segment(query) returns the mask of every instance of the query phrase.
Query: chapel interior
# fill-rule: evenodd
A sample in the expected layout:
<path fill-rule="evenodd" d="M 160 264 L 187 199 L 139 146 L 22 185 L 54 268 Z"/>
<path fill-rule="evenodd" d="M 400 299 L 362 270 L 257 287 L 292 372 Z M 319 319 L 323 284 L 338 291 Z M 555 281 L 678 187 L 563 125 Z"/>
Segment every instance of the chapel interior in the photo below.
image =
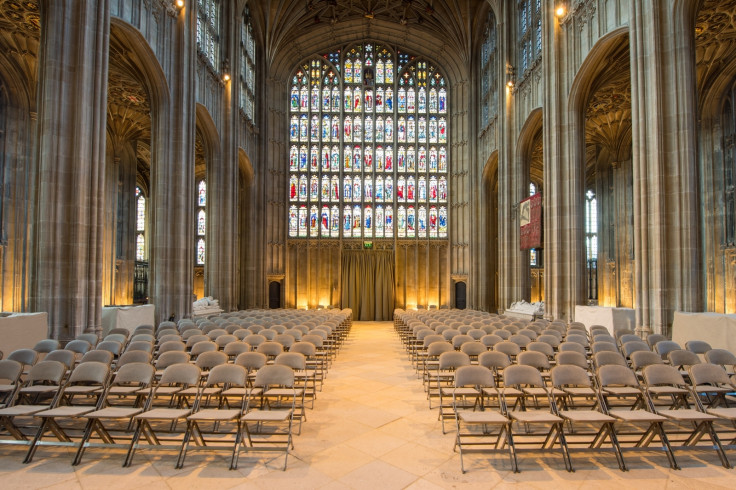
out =
<path fill-rule="evenodd" d="M 679 314 L 710 314 L 730 321 L 736 341 L 736 0 L 0 0 L 0 312 L 46 314 L 47 336 L 65 343 L 85 334 L 106 335 L 105 310 L 150 304 L 154 325 L 195 319 L 199 305 L 210 305 L 221 313 L 350 311 L 352 329 L 325 382 L 324 403 L 384 410 L 382 399 L 407 410 L 340 419 L 341 431 L 364 422 L 374 444 L 411 426 L 409 415 L 426 409 L 422 387 L 401 344 L 410 321 L 464 310 L 497 317 L 519 304 L 541 306 L 537 319 L 571 325 L 583 307 L 627 313 L 632 335 L 672 337 Z M 632 484 L 732 485 L 717 455 L 695 453 L 681 474 L 669 469 L 665 454 L 646 454 L 644 468 L 627 481 L 614 459 L 595 460 L 571 479 L 560 460 L 543 456 L 525 462 L 544 471 L 496 473 L 491 464 L 460 474 L 451 436 L 413 434 L 395 445 L 356 454 L 340 440 L 325 442 L 334 461 L 324 469 L 313 455 L 324 451 L 303 435 L 295 440 L 307 453 L 287 475 L 310 485 L 358 488 L 375 478 L 387 487 L 447 487 L 460 482 L 546 485 L 545 473 L 558 485 L 580 486 L 589 478 L 601 486 Z M 195 472 L 173 474 L 171 460 L 147 458 L 143 471 L 120 473 L 120 452 L 113 461 L 96 461 L 96 473 L 122 475 L 125 485 L 237 485 L 210 469 L 225 460 L 190 457 Z M 33 466 L 21 465 L 17 449 L 1 447 L 0 458 L 14 486 L 99 485 L 68 466 L 67 453 L 40 452 Z M 354 393 L 351 380 L 368 376 L 358 366 L 374 361 L 392 389 Z M 305 424 L 306 434 L 328 440 L 330 413 L 323 404 Z M 357 345 L 373 329 L 383 338 L 386 359 L 376 360 Z M 424 455 L 428 467 L 400 466 L 411 478 L 385 466 L 412 452 Z M 243 477 L 279 485 L 279 472 L 266 464 Z M 434 434 L 438 425 L 430 412 L 419 425 Z M 415 391 L 406 399 L 394 393 L 409 383 Z M 390 355 L 404 363 L 391 375 Z M 423 453 L 442 443 L 444 456 Z"/>

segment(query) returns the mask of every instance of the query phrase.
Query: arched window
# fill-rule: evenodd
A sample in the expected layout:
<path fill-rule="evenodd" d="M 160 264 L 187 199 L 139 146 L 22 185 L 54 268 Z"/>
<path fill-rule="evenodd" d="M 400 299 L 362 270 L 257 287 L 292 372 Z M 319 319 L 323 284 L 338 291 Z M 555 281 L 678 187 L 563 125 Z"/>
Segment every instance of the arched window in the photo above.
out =
<path fill-rule="evenodd" d="M 519 74 L 523 77 L 529 69 L 536 65 L 541 58 L 542 52 L 542 31 L 541 0 L 519 0 L 517 5 L 518 19 L 518 56 Z"/>
<path fill-rule="evenodd" d="M 136 186 L 135 190 L 136 200 L 136 244 L 135 248 L 136 252 L 136 261 L 144 261 L 146 257 L 146 245 L 145 241 L 146 221 L 146 200 L 140 187 Z"/>
<path fill-rule="evenodd" d="M 219 74 L 220 70 L 219 62 L 220 58 L 220 0 L 197 0 L 197 49 L 205 58 L 215 72 Z"/>
<path fill-rule="evenodd" d="M 196 265 L 205 265 L 205 246 L 206 224 L 206 211 L 207 193 L 205 180 L 200 180 L 197 187 L 197 198 L 196 202 L 197 206 L 197 211 L 196 215 L 197 219 L 196 228 Z"/>
<path fill-rule="evenodd" d="M 736 244 L 736 202 L 734 187 L 736 183 L 736 119 L 733 109 L 733 101 L 730 97 L 725 103 L 723 113 L 724 157 L 724 174 L 723 178 L 724 184 L 724 223 L 725 229 L 723 235 L 726 246 L 732 246 Z"/>
<path fill-rule="evenodd" d="M 586 258 L 589 263 L 597 260 L 598 246 L 598 240 L 597 203 L 595 195 L 592 190 L 588 190 L 586 194 L 585 209 L 585 229 L 586 251 Z"/>
<path fill-rule="evenodd" d="M 447 81 L 437 67 L 423 60 L 380 44 L 365 43 L 316 57 L 300 65 L 294 72 L 289 89 L 289 187 L 288 234 L 290 238 L 447 238 L 449 115 Z"/>
<path fill-rule="evenodd" d="M 485 128 L 491 121 L 497 117 L 498 109 L 498 60 L 496 20 L 492 11 L 489 11 L 488 17 L 486 25 L 485 37 L 481 52 L 481 91 L 482 109 L 481 113 L 482 121 L 481 127 Z"/>
<path fill-rule="evenodd" d="M 255 63 L 256 57 L 255 48 L 255 44 L 249 10 L 247 6 L 242 16 L 241 30 L 240 53 L 241 57 L 240 64 L 240 108 L 244 116 L 253 123 L 254 121 L 255 89 Z"/>

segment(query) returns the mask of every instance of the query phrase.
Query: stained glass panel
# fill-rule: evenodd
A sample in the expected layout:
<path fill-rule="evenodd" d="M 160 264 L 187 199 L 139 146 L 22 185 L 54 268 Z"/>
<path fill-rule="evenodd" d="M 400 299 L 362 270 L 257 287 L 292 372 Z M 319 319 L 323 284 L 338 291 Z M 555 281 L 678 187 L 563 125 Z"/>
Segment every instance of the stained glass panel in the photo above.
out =
<path fill-rule="evenodd" d="M 337 238 L 341 237 L 358 238 L 446 238 L 447 210 L 430 204 L 447 203 L 447 178 L 442 175 L 448 173 L 447 136 L 447 86 L 444 78 L 433 65 L 408 54 L 396 52 L 380 44 L 364 43 L 309 59 L 296 69 L 287 90 L 290 114 L 288 118 L 289 202 L 294 203 L 288 209 L 288 237 Z"/>

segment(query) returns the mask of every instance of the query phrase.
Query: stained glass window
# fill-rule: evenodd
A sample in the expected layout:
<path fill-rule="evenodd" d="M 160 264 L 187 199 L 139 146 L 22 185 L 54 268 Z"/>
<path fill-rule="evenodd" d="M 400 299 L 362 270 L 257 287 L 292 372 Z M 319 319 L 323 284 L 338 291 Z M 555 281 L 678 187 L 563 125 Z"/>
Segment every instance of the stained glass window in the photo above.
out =
<path fill-rule="evenodd" d="M 482 44 L 480 65 L 481 67 L 481 85 L 480 87 L 482 104 L 481 113 L 481 126 L 484 127 L 497 117 L 498 111 L 498 60 L 497 37 L 496 20 L 492 11 L 489 11 L 486 26 L 484 43 Z M 430 92 L 430 105 L 433 103 L 432 98 L 432 94 Z"/>
<path fill-rule="evenodd" d="M 586 248 L 586 256 L 589 261 L 597 259 L 598 246 L 597 215 L 597 203 L 595 195 L 591 189 L 586 193 L 585 210 L 585 226 Z"/>
<path fill-rule="evenodd" d="M 215 72 L 220 73 L 219 59 L 220 53 L 220 0 L 197 0 L 197 49 L 205 58 Z"/>
<path fill-rule="evenodd" d="M 145 260 L 145 234 L 146 212 L 146 200 L 139 186 L 135 188 L 136 202 L 136 244 L 135 248 L 136 252 L 136 260 L 141 261 Z"/>
<path fill-rule="evenodd" d="M 448 87 L 444 75 L 431 63 L 380 44 L 364 43 L 308 60 L 295 69 L 288 90 L 289 103 L 288 130 L 289 186 L 288 237 L 355 238 L 447 238 L 448 166 Z"/>
<path fill-rule="evenodd" d="M 197 238 L 196 247 L 196 265 L 205 265 L 205 246 L 206 224 L 206 204 L 207 200 L 206 183 L 204 180 L 200 180 L 197 186 L 198 192 L 197 191 L 196 234 Z"/>
<path fill-rule="evenodd" d="M 541 0 L 519 0 L 517 6 L 519 25 L 518 36 L 519 72 L 523 77 L 526 72 L 538 63 L 542 55 L 542 37 L 541 14 Z"/>
<path fill-rule="evenodd" d="M 254 123 L 255 89 L 255 82 L 256 76 L 255 71 L 256 61 L 255 44 L 249 10 L 247 6 L 243 13 L 241 27 L 241 34 L 240 49 L 241 55 L 240 66 L 240 108 L 247 119 Z"/>

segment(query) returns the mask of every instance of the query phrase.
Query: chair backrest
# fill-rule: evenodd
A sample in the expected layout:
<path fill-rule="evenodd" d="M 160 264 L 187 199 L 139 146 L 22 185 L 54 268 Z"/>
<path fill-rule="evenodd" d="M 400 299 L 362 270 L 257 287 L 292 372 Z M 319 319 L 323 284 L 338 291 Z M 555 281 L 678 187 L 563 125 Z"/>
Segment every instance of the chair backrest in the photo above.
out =
<path fill-rule="evenodd" d="M 106 335 L 103 339 L 103 341 L 116 341 L 123 345 L 128 342 L 127 341 L 127 336 L 120 334 L 111 333 L 111 334 Z"/>
<path fill-rule="evenodd" d="M 81 359 L 79 363 L 98 362 L 110 366 L 114 358 L 113 353 L 103 350 L 91 350 L 84 354 Z"/>
<path fill-rule="evenodd" d="M 139 350 L 147 352 L 153 352 L 154 344 L 150 342 L 146 341 L 135 341 L 130 343 L 129 343 L 125 350 L 126 351 L 130 351 Z"/>
<path fill-rule="evenodd" d="M 694 385 L 729 385 L 733 386 L 733 382 L 729 378 L 728 374 L 722 366 L 708 363 L 702 363 L 700 364 L 695 364 L 690 366 L 688 370 L 691 381 Z"/>
<path fill-rule="evenodd" d="M 521 350 L 518 344 L 517 344 L 509 340 L 507 341 L 503 341 L 494 345 L 493 348 L 494 351 L 502 352 L 509 356 L 517 356 Z"/>
<path fill-rule="evenodd" d="M 701 363 L 700 359 L 698 355 L 688 350 L 674 350 L 667 353 L 667 358 L 670 364 L 681 369 Z"/>
<path fill-rule="evenodd" d="M 552 385 L 556 387 L 577 386 L 590 387 L 592 384 L 589 376 L 586 370 L 576 365 L 558 365 L 550 370 L 550 376 Z"/>
<path fill-rule="evenodd" d="M 245 337 L 243 340 L 254 348 L 267 341 L 266 337 L 262 335 L 254 333 Z"/>
<path fill-rule="evenodd" d="M 313 343 L 307 342 L 296 342 L 290 347 L 290 352 L 297 352 L 302 354 L 309 358 L 315 356 L 316 352 L 316 348 Z"/>
<path fill-rule="evenodd" d="M 223 352 L 230 357 L 235 357 L 240 354 L 244 352 L 248 352 L 251 350 L 251 346 L 245 342 L 241 341 L 234 341 L 230 342 L 224 347 Z"/>
<path fill-rule="evenodd" d="M 198 385 L 201 374 L 200 368 L 195 365 L 187 363 L 176 363 L 165 368 L 158 386 L 176 384 L 186 386 Z"/>
<path fill-rule="evenodd" d="M 224 335 L 229 335 L 227 331 L 228 330 L 226 330 L 222 328 L 217 328 L 207 331 L 206 335 L 212 340 L 216 340 L 219 336 Z"/>
<path fill-rule="evenodd" d="M 154 343 L 156 339 L 155 338 L 153 334 L 145 333 L 139 333 L 133 335 L 130 340 L 131 344 L 133 342 L 138 342 L 143 341 L 151 343 Z"/>
<path fill-rule="evenodd" d="M 646 339 L 646 341 L 650 347 L 650 348 L 654 349 L 654 346 L 659 342 L 664 341 L 669 339 L 665 335 L 659 334 L 649 334 Z"/>
<path fill-rule="evenodd" d="M 224 334 L 219 336 L 215 339 L 215 343 L 217 344 L 219 348 L 224 348 L 227 344 L 231 342 L 238 341 L 237 337 L 231 334 Z"/>
<path fill-rule="evenodd" d="M 259 387 L 278 386 L 293 387 L 295 375 L 293 369 L 287 366 L 274 364 L 272 365 L 266 365 L 257 370 L 254 382 L 254 386 Z"/>
<path fill-rule="evenodd" d="M 282 345 L 285 349 L 289 349 L 295 342 L 295 338 L 288 334 L 282 333 L 284 334 L 277 334 L 274 339 L 274 341 Z"/>
<path fill-rule="evenodd" d="M 72 340 L 65 346 L 65 350 L 69 350 L 78 354 L 84 354 L 92 348 L 91 344 L 85 340 Z"/>
<path fill-rule="evenodd" d="M 73 370 L 69 377 L 68 384 L 94 384 L 105 385 L 108 379 L 110 370 L 109 365 L 100 362 L 90 361 L 92 362 L 81 363 Z"/>
<path fill-rule="evenodd" d="M 16 361 L 26 366 L 32 366 L 37 363 L 38 357 L 38 352 L 32 349 L 17 349 L 8 355 L 7 359 Z"/>
<path fill-rule="evenodd" d="M 307 334 L 309 335 L 304 335 L 302 338 L 302 342 L 309 342 L 313 344 L 318 348 L 322 347 L 324 342 L 324 340 L 321 336 L 314 334 Z"/>
<path fill-rule="evenodd" d="M 38 342 L 34 345 L 33 350 L 40 354 L 41 353 L 48 353 L 54 350 L 59 349 L 60 345 L 59 341 L 55 339 L 45 339 Z"/>
<path fill-rule="evenodd" d="M 306 359 L 304 355 L 300 353 L 292 352 L 283 352 L 276 357 L 273 364 L 281 365 L 285 365 L 295 370 L 306 370 Z"/>
<path fill-rule="evenodd" d="M 183 340 L 181 336 L 177 333 L 175 334 L 165 334 L 158 337 L 158 344 L 161 345 L 167 342 L 174 341 L 182 342 L 183 344 Z M 163 331 L 166 332 L 168 331 Z"/>
<path fill-rule="evenodd" d="M 682 376 L 675 367 L 663 364 L 654 364 L 645 367 L 642 371 L 646 384 L 650 386 L 665 385 L 683 387 L 687 386 Z"/>
<path fill-rule="evenodd" d="M 537 339 L 538 335 L 535 331 L 530 328 L 526 328 L 519 331 L 518 334 L 523 335 L 531 339 L 532 341 Z"/>
<path fill-rule="evenodd" d="M 460 350 L 464 353 L 471 357 L 475 357 L 479 355 L 484 352 L 488 351 L 487 347 L 481 343 L 477 341 L 473 341 L 471 342 L 466 342 L 462 344 Z"/>
<path fill-rule="evenodd" d="M 423 342 L 423 346 L 426 350 L 431 343 L 438 342 L 445 342 L 443 337 L 442 335 L 432 334 L 433 335 L 428 335 L 424 337 L 422 341 Z"/>
<path fill-rule="evenodd" d="M 704 354 L 712 349 L 711 345 L 708 342 L 699 340 L 690 340 L 685 343 L 685 348 L 690 351 L 696 354 Z"/>
<path fill-rule="evenodd" d="M 507 340 L 510 338 L 511 334 L 508 330 L 502 329 L 495 329 L 492 333 L 492 334 L 502 338 L 503 340 Z"/>
<path fill-rule="evenodd" d="M 97 334 L 91 333 L 83 333 L 76 336 L 77 341 L 78 340 L 84 340 L 90 343 L 90 344 L 93 348 L 99 341 L 100 340 Z"/>
<path fill-rule="evenodd" d="M 256 351 L 264 354 L 270 357 L 274 357 L 278 355 L 283 352 L 283 347 L 280 343 L 273 341 L 267 341 L 260 344 L 256 349 Z"/>
<path fill-rule="evenodd" d="M 549 334 L 543 334 L 537 337 L 537 342 L 541 342 L 549 344 L 553 349 L 558 347 L 561 342 L 560 338 L 555 335 Z"/>
<path fill-rule="evenodd" d="M 259 334 L 267 339 L 267 341 L 273 341 L 276 336 L 278 333 L 274 330 L 273 330 L 269 328 L 260 331 Z"/>
<path fill-rule="evenodd" d="M 217 351 L 217 345 L 212 341 L 208 340 L 206 341 L 202 341 L 198 342 L 192 347 L 190 352 L 191 356 L 196 357 L 204 353 L 213 351 Z"/>
<path fill-rule="evenodd" d="M 596 342 L 591 346 L 592 353 L 595 354 L 599 352 L 620 352 L 619 348 L 613 343 L 602 341 Z"/>
<path fill-rule="evenodd" d="M 468 355 L 462 352 L 455 351 L 443 352 L 445 353 L 440 354 L 438 364 L 440 370 L 445 370 L 456 369 L 461 366 L 465 366 L 470 365 L 470 359 Z"/>
<path fill-rule="evenodd" d="M 444 340 L 433 342 L 427 347 L 427 356 L 432 358 L 440 355 L 446 352 L 454 351 L 453 345 L 448 342 Z"/>
<path fill-rule="evenodd" d="M 545 385 L 540 372 L 534 366 L 522 365 L 517 364 L 506 367 L 503 372 L 504 386 L 519 386 L 523 385 L 535 387 L 545 387 Z"/>
<path fill-rule="evenodd" d="M 20 362 L 7 359 L 0 360 L 0 384 L 13 385 L 19 382 L 21 374 L 23 373 L 23 366 Z"/>
<path fill-rule="evenodd" d="M 160 322 L 156 331 L 157 333 L 163 330 L 171 329 L 179 331 L 177 329 L 177 325 L 175 322 L 166 320 L 168 321 L 164 321 Z"/>
<path fill-rule="evenodd" d="M 600 367 L 608 365 L 617 365 L 629 367 L 623 355 L 618 352 L 614 352 L 602 351 L 594 354 L 594 359 L 596 366 Z"/>
<path fill-rule="evenodd" d="M 237 356 L 234 362 L 236 364 L 244 367 L 249 370 L 258 369 L 266 365 L 268 359 L 266 355 L 261 353 L 255 352 L 246 352 Z"/>
<path fill-rule="evenodd" d="M 123 342 L 127 341 L 127 340 L 130 336 L 131 332 L 128 330 L 124 328 L 112 328 L 108 333 L 108 335 L 115 334 L 124 336 L 124 338 Z"/>
<path fill-rule="evenodd" d="M 624 386 L 639 387 L 638 381 L 633 371 L 626 366 L 613 364 L 600 366 L 597 370 L 597 376 L 601 387 L 616 386 Z"/>
<path fill-rule="evenodd" d="M 488 387 L 489 388 L 495 387 L 495 384 L 493 374 L 488 368 L 478 365 L 474 365 L 472 366 L 461 366 L 455 371 L 454 380 L 455 387 L 470 386 L 474 386 L 480 388 Z"/>
<path fill-rule="evenodd" d="M 493 334 L 487 334 L 480 338 L 480 342 L 484 344 L 487 348 L 491 348 L 505 339 L 497 335 Z"/>
<path fill-rule="evenodd" d="M 184 352 L 174 351 L 170 351 L 162 354 L 157 358 L 156 365 L 157 369 L 164 369 L 175 364 L 189 363 L 190 358 L 188 353 Z M 121 357 L 119 363 L 123 358 L 125 356 L 130 353 L 124 353 Z M 141 351 L 134 351 L 129 354 L 133 354 L 135 352 L 143 352 Z"/>
<path fill-rule="evenodd" d="M 586 335 L 576 333 L 574 330 L 566 336 L 565 341 L 568 342 L 574 342 L 586 347 L 590 344 Z"/>
<path fill-rule="evenodd" d="M 193 335 L 188 337 L 186 340 L 186 347 L 191 348 L 199 342 L 210 341 L 210 339 L 208 336 L 201 334 L 196 334 L 198 335 Z"/>
<path fill-rule="evenodd" d="M 472 328 L 467 332 L 467 336 L 468 335 L 475 340 L 481 340 L 479 339 L 486 335 L 486 332 L 479 328 Z"/>
<path fill-rule="evenodd" d="M 443 330 L 442 334 L 445 340 L 451 341 L 456 335 L 460 335 L 460 331 L 456 329 L 452 329 Z"/>
<path fill-rule="evenodd" d="M 195 362 L 196 366 L 205 371 L 210 370 L 214 367 L 219 365 L 226 364 L 228 360 L 228 356 L 224 352 L 218 351 L 210 351 L 201 353 L 197 358 Z"/>
<path fill-rule="evenodd" d="M 193 327 L 181 332 L 182 340 L 186 342 L 193 336 L 198 335 L 203 335 L 202 331 L 195 326 L 191 326 Z"/>
<path fill-rule="evenodd" d="M 677 342 L 666 340 L 658 342 L 653 349 L 664 359 L 666 359 L 668 353 L 674 350 L 682 350 L 681 346 Z"/>
<path fill-rule="evenodd" d="M 705 353 L 705 360 L 709 363 L 725 366 L 736 366 L 736 355 L 729 351 L 725 349 L 712 349 Z"/>
<path fill-rule="evenodd" d="M 243 366 L 231 364 L 222 364 L 213 367 L 209 373 L 206 384 L 208 386 L 221 385 L 241 387 L 245 386 L 247 378 L 247 371 Z"/>
<path fill-rule="evenodd" d="M 302 331 L 297 328 L 290 328 L 285 330 L 284 334 L 291 335 L 294 339 L 296 342 L 300 341 L 302 337 L 304 334 Z"/>
<path fill-rule="evenodd" d="M 159 354 L 171 351 L 175 351 L 186 352 L 186 344 L 179 340 L 170 340 L 163 343 L 159 345 L 159 349 L 158 350 Z"/>
<path fill-rule="evenodd" d="M 132 363 L 142 363 L 151 364 L 152 354 L 142 351 L 130 351 L 122 354 L 118 359 L 116 365 L 119 368 L 127 364 Z M 188 355 L 185 355 L 188 361 Z"/>
<path fill-rule="evenodd" d="M 452 344 L 455 349 L 459 349 L 464 343 L 469 342 L 474 342 L 473 338 L 468 335 L 460 334 L 458 334 L 452 338 Z"/>
<path fill-rule="evenodd" d="M 76 354 L 74 352 L 66 350 L 56 350 L 49 353 L 44 359 L 44 360 L 61 362 L 68 369 L 70 369 L 74 363 L 76 358 Z"/>
<path fill-rule="evenodd" d="M 649 351 L 638 351 L 632 353 L 630 357 L 631 363 L 633 369 L 638 370 L 650 365 L 657 364 L 663 364 L 662 358 L 657 354 L 653 352 Z"/>
<path fill-rule="evenodd" d="M 597 343 L 601 342 L 605 342 L 610 343 L 614 345 L 617 345 L 616 339 L 612 336 L 607 333 L 603 334 L 598 334 L 593 337 L 593 342 L 594 346 Z"/>
<path fill-rule="evenodd" d="M 621 329 L 614 331 L 614 336 L 619 340 L 621 336 L 631 334 L 635 334 L 634 330 L 628 329 Z"/>
<path fill-rule="evenodd" d="M 558 347 L 558 351 L 563 352 L 568 351 L 572 351 L 580 353 L 586 356 L 585 346 L 577 342 L 567 341 L 561 343 Z"/>
<path fill-rule="evenodd" d="M 483 353 L 478 356 L 478 365 L 491 369 L 503 369 L 511 365 L 511 362 L 508 355 L 502 352 L 492 351 L 488 351 Z"/>
<path fill-rule="evenodd" d="M 519 347 L 526 347 L 533 340 L 525 335 L 524 335 L 517 333 L 518 334 L 513 334 L 509 339 L 509 341 L 519 345 Z"/>
<path fill-rule="evenodd" d="M 638 351 L 651 352 L 648 345 L 644 341 L 638 340 L 634 341 L 626 342 L 622 347 L 623 354 L 628 358 L 630 358 L 631 354 Z"/>
<path fill-rule="evenodd" d="M 153 325 L 140 325 L 135 328 L 133 332 L 133 336 L 140 334 L 154 334 L 155 330 L 155 329 Z"/>
<path fill-rule="evenodd" d="M 96 346 L 96 350 L 109 351 L 115 356 L 119 355 L 122 349 L 122 343 L 116 340 L 104 340 Z"/>
<path fill-rule="evenodd" d="M 626 334 L 619 336 L 618 339 L 619 344 L 623 346 L 625 344 L 629 342 L 636 341 L 643 341 L 642 338 L 637 335 L 633 334 Z"/>
<path fill-rule="evenodd" d="M 520 353 L 517 357 L 518 364 L 523 365 L 532 366 L 538 369 L 548 370 L 550 369 L 550 365 L 548 357 L 544 354 L 540 352 L 529 351 L 525 351 Z"/>
<path fill-rule="evenodd" d="M 538 341 L 534 341 L 527 345 L 527 351 L 539 352 L 550 358 L 554 355 L 554 351 L 553 347 L 549 344 L 545 342 Z"/>
<path fill-rule="evenodd" d="M 25 381 L 29 384 L 33 384 L 50 383 L 56 385 L 60 385 L 61 381 L 64 377 L 67 370 L 67 366 L 60 362 L 52 360 L 43 360 L 34 365 L 30 370 Z"/>
<path fill-rule="evenodd" d="M 555 357 L 557 365 L 574 365 L 586 369 L 588 368 L 588 362 L 586 357 L 578 352 L 572 351 L 567 351 L 565 352 L 558 352 Z"/>

